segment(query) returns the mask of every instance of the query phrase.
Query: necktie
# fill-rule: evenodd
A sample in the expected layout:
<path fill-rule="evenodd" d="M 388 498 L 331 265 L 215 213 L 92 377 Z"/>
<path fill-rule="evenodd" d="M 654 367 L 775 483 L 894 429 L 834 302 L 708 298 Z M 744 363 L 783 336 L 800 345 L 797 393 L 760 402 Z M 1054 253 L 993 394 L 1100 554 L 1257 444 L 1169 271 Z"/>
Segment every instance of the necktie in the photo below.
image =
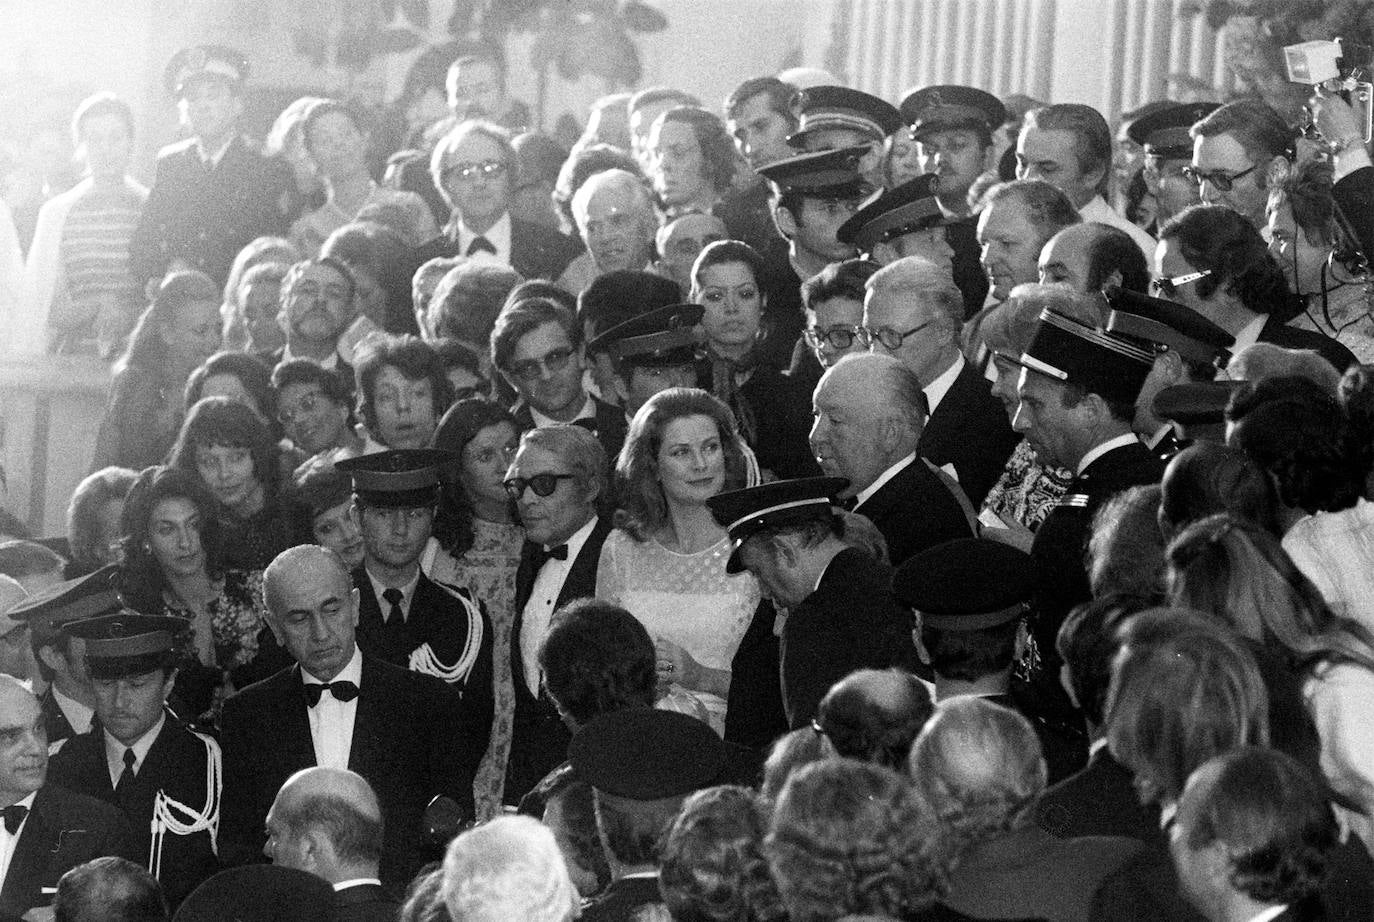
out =
<path fill-rule="evenodd" d="M 122 759 L 124 766 L 114 790 L 117 799 L 122 802 L 129 796 L 136 777 L 135 768 L 137 757 L 131 748 L 125 748 Z"/>
<path fill-rule="evenodd" d="M 541 548 L 538 553 L 537 558 L 538 567 L 542 568 L 543 564 L 551 559 L 563 560 L 567 560 L 568 556 L 568 547 L 566 543 L 551 548 L 545 549 Z"/>
<path fill-rule="evenodd" d="M 8 834 L 14 835 L 25 820 L 30 809 L 19 804 L 13 804 L 0 811 L 3 816 L 4 828 Z"/>
<path fill-rule="evenodd" d="M 386 619 L 387 624 L 399 624 L 404 622 L 405 618 L 401 603 L 405 595 L 399 588 L 391 587 L 383 591 L 383 598 L 390 606 Z"/>
<path fill-rule="evenodd" d="M 337 701 L 345 703 L 359 697 L 359 690 L 357 685 L 351 681 L 341 680 L 325 684 L 317 683 L 304 683 L 304 687 L 308 705 L 314 707 L 318 705 L 324 691 L 328 690 Z"/>
<path fill-rule="evenodd" d="M 471 256 L 478 252 L 486 252 L 495 256 L 497 252 L 495 247 L 486 237 L 479 235 L 470 242 L 465 255 Z"/>

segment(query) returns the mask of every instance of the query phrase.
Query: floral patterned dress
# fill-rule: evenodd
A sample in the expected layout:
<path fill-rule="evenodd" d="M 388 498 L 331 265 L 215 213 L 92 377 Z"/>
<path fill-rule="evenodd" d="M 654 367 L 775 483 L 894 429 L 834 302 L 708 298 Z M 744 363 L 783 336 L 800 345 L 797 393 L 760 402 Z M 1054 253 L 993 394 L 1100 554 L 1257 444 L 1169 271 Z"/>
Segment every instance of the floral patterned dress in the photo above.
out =
<path fill-rule="evenodd" d="M 432 542 L 433 554 L 426 553 L 425 573 L 435 581 L 466 588 L 484 604 L 493 629 L 493 683 L 494 713 L 489 744 L 474 780 L 474 794 L 478 820 L 485 820 L 500 814 L 507 762 L 511 745 L 514 698 L 510 651 L 514 612 L 516 575 L 525 533 L 519 525 L 491 522 L 474 518 L 472 522 L 474 537 L 472 548 L 456 559 Z"/>
<path fill-rule="evenodd" d="M 1017 446 L 1008 461 L 1000 478 L 985 498 L 982 508 L 1021 524 L 1033 532 L 1037 529 L 1059 498 L 1065 494 L 1073 473 L 1067 470 L 1044 465 L 1038 461 L 1029 442 L 1023 439 Z"/>

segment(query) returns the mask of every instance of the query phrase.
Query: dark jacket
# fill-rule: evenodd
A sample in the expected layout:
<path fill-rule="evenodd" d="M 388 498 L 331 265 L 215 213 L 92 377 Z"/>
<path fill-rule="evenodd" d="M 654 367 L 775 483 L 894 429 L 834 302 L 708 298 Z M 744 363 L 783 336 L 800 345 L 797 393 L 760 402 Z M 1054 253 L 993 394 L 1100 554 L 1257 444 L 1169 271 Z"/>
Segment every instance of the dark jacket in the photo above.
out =
<path fill-rule="evenodd" d="M 1158 807 L 1141 805 L 1131 772 L 1114 758 L 1105 746 L 1094 753 L 1081 771 L 1048 788 L 1038 804 L 1037 821 L 1042 828 L 1061 838 L 1084 836 L 1123 836 L 1145 842 L 1162 843 Z"/>
<path fill-rule="evenodd" d="M 444 682 L 365 656 L 348 766 L 371 783 L 380 803 L 385 829 L 381 874 L 384 886 L 398 894 L 431 856 L 421 843 L 421 818 L 427 803 L 438 794 L 450 796 L 471 816 L 473 805 L 471 768 L 482 758 L 489 729 L 464 726 L 458 697 Z M 265 817 L 280 786 L 296 771 L 316 764 L 300 667 L 295 665 L 226 699 L 223 712 L 224 792 L 220 833 L 220 860 L 230 866 L 262 860 Z"/>
<path fill-rule="evenodd" d="M 585 250 L 581 242 L 548 227 L 519 219 L 511 216 L 511 242 L 510 267 L 524 279 L 536 279 L 557 280 L 570 263 Z M 414 263 L 416 267 L 433 258 L 459 256 L 457 236 L 442 233 L 417 247 Z"/>
<path fill-rule="evenodd" d="M 876 492 L 852 510 L 869 518 L 886 539 L 890 563 L 895 567 L 921 551 L 945 542 L 975 536 L 974 521 L 963 498 L 956 495 L 957 487 L 952 487 L 918 454 L 914 461 L 902 469 Z"/>
<path fill-rule="evenodd" d="M 580 917 L 581 922 L 637 922 L 644 917 L 639 914 L 649 907 L 663 904 L 663 898 L 660 892 L 658 876 L 649 877 L 633 877 L 617 879 L 600 895 L 585 906 Z"/>
<path fill-rule="evenodd" d="M 75 732 L 55 698 L 51 686 L 43 695 L 39 702 L 49 745 L 74 736 Z"/>
<path fill-rule="evenodd" d="M 400 912 L 400 904 L 381 887 L 375 884 L 363 884 L 336 891 L 334 902 L 335 912 L 334 916 L 335 922 L 395 922 Z"/>
<path fill-rule="evenodd" d="M 1315 331 L 1296 328 L 1281 322 L 1272 317 L 1266 321 L 1257 341 L 1268 343 L 1289 349 L 1301 349 L 1315 351 L 1341 373 L 1358 361 L 1351 351 L 1336 339 Z"/>
<path fill-rule="evenodd" d="M 576 420 L 574 424 L 586 429 L 596 436 L 606 453 L 608 471 L 612 473 L 627 434 L 628 424 L 624 410 L 593 396 L 595 415 L 590 419 Z M 531 408 L 523 401 L 511 410 L 521 431 L 536 428 Z"/>
<path fill-rule="evenodd" d="M 68 740 L 50 760 L 48 781 L 119 808 L 128 820 L 134 852 L 146 866 L 150 851 L 155 803 L 159 793 L 197 812 L 220 797 L 217 791 L 213 800 L 206 795 L 207 760 L 219 757 L 219 744 L 188 729 L 169 713 L 158 735 L 137 772 L 130 792 L 122 802 L 116 795 L 107 764 L 104 732 L 98 728 Z M 169 831 L 163 834 L 159 880 L 170 905 L 175 907 L 199 884 L 219 869 L 211 832 L 205 830 L 182 836 Z M 186 818 L 177 813 L 177 820 L 185 822 Z"/>
<path fill-rule="evenodd" d="M 966 362 L 951 386 L 927 421 L 918 446 L 918 453 L 937 466 L 952 464 L 957 474 L 959 483 L 975 508 L 980 508 L 984 498 L 1000 477 L 1011 454 L 1021 437 L 1012 430 L 1002 403 L 991 394 L 990 384 L 979 372 L 974 363 Z"/>

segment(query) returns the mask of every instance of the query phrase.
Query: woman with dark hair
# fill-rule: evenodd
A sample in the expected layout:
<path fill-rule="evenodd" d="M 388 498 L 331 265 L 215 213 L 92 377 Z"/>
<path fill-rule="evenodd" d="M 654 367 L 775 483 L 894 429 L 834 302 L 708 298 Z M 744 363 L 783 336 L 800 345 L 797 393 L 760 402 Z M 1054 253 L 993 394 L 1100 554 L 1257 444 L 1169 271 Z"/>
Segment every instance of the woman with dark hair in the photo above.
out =
<path fill-rule="evenodd" d="M 220 347 L 220 295 L 211 279 L 201 272 L 173 272 L 164 278 L 152 303 L 140 317 L 125 352 L 114 367 L 115 379 L 110 402 L 96 437 L 93 467 L 120 466 L 138 470 L 163 461 L 181 425 L 183 389 L 192 371 Z"/>
<path fill-rule="evenodd" d="M 1277 502 L 1273 483 L 1263 470 L 1240 449 L 1208 442 L 1198 442 L 1181 450 L 1166 466 L 1161 485 L 1162 494 L 1159 512 L 1159 528 L 1165 543 L 1169 542 L 1190 523 L 1214 514 L 1224 512 L 1253 521 L 1271 534 L 1280 534 Z"/>
<path fill-rule="evenodd" d="M 220 396 L 236 400 L 252 408 L 270 427 L 274 436 L 281 439 L 282 433 L 278 417 L 277 396 L 272 384 L 272 368 L 262 359 L 246 352 L 219 352 L 197 367 L 188 379 L 184 394 L 184 404 L 187 411 L 205 397 Z"/>
<path fill-rule="evenodd" d="M 169 466 L 143 470 L 126 498 L 120 524 L 123 557 L 120 588 L 127 605 L 141 612 L 178 617 L 188 623 L 176 692 L 190 707 L 189 714 L 202 716 L 215 709 L 217 691 L 229 692 L 271 674 L 289 661 L 266 629 L 261 572 L 225 568 L 223 539 L 216 512 L 216 501 L 194 473 Z"/>
<path fill-rule="evenodd" d="M 820 473 L 808 444 L 811 424 L 810 391 L 772 366 L 757 361 L 755 350 L 764 332 L 762 327 L 767 298 L 759 284 L 766 267 L 756 250 L 737 240 L 715 241 L 703 249 L 693 267 L 690 300 L 704 307 L 702 325 L 707 337 L 707 356 L 698 366 L 698 383 L 730 407 L 744 441 L 756 452 L 760 466 L 780 478 L 814 476 Z"/>
<path fill-rule="evenodd" d="M 705 391 L 675 387 L 651 397 L 635 416 L 616 465 L 617 526 L 603 545 L 597 577 L 597 596 L 627 609 L 651 632 L 658 648 L 662 681 L 674 690 L 695 698 L 719 734 L 724 730 L 732 660 L 761 600 L 758 583 L 750 573 L 728 574 L 725 567 L 731 551 L 727 532 L 715 521 L 705 500 L 720 492 L 745 486 L 745 468 L 728 408 Z"/>
<path fill-rule="evenodd" d="M 304 147 L 324 185 L 326 198 L 321 206 L 302 215 L 292 226 L 290 234 L 293 241 L 308 258 L 317 255 L 324 241 L 332 232 L 354 220 L 364 207 L 390 205 L 401 207 L 409 217 L 414 239 L 429 240 L 439 231 L 427 204 L 414 192 L 381 188 L 370 174 L 368 153 L 371 137 L 358 111 L 336 100 L 328 99 L 316 102 L 303 117 L 300 130 Z"/>
<path fill-rule="evenodd" d="M 342 336 L 340 345 L 348 347 L 350 364 L 352 348 L 369 333 L 381 330 L 391 333 L 419 333 L 412 302 L 411 249 L 399 234 L 387 227 L 369 222 L 355 221 L 335 229 L 321 245 L 320 256 L 339 259 L 351 270 L 356 284 L 356 295 L 360 316 Z"/>
<path fill-rule="evenodd" d="M 783 922 L 787 917 L 762 850 L 767 822 L 750 789 L 734 786 L 719 786 L 692 793 L 682 805 L 681 812 L 665 834 L 662 845 L 659 881 L 664 900 L 675 922 Z"/>
<path fill-rule="evenodd" d="M 67 513 L 67 535 L 70 557 L 64 576 L 71 579 L 93 572 L 119 560 L 119 524 L 126 496 L 137 478 L 137 472 L 126 468 L 108 467 L 94 472 L 82 480 L 72 495 Z"/>
<path fill-rule="evenodd" d="M 480 808 L 499 812 L 511 739 L 514 704 L 510 652 L 516 590 L 515 582 L 525 530 L 515 521 L 503 481 L 519 443 L 519 430 L 511 412 L 486 398 L 468 398 L 453 405 L 439 423 L 431 445 L 460 455 L 460 462 L 443 472 L 444 486 L 424 569 L 430 578 L 453 585 L 464 586 L 484 602 L 493 630 L 494 696 L 495 709 L 489 746 L 474 781 L 474 793 Z"/>
<path fill-rule="evenodd" d="M 170 465 L 198 477 L 218 503 L 217 517 L 225 536 L 226 565 L 246 570 L 263 570 L 278 553 L 295 544 L 293 520 L 279 489 L 283 474 L 278 446 L 264 420 L 247 404 L 225 397 L 206 397 L 191 408 L 170 458 Z"/>
<path fill-rule="evenodd" d="M 691 106 L 676 106 L 660 115 L 650 130 L 649 147 L 653 186 L 670 218 L 686 211 L 710 212 L 732 185 L 737 162 L 737 155 L 733 142 L 719 117 L 704 109 Z"/>

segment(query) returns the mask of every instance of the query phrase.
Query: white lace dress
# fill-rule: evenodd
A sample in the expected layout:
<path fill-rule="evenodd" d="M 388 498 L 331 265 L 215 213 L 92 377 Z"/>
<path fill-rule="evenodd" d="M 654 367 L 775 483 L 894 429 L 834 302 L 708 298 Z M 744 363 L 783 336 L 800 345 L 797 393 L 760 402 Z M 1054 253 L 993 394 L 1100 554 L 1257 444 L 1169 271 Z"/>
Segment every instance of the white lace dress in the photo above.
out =
<path fill-rule="evenodd" d="M 749 572 L 733 575 L 725 573 L 731 547 L 728 537 L 701 552 L 686 554 L 671 551 L 655 540 L 640 542 L 619 528 L 606 537 L 599 562 L 597 596 L 625 608 L 643 624 L 652 637 L 665 639 L 685 649 L 691 657 L 704 666 L 729 672 L 735 652 L 750 624 L 761 597 L 757 582 Z M 723 733 L 727 701 L 718 696 L 690 688 L 681 690 L 691 693 L 703 704 L 717 733 Z"/>

